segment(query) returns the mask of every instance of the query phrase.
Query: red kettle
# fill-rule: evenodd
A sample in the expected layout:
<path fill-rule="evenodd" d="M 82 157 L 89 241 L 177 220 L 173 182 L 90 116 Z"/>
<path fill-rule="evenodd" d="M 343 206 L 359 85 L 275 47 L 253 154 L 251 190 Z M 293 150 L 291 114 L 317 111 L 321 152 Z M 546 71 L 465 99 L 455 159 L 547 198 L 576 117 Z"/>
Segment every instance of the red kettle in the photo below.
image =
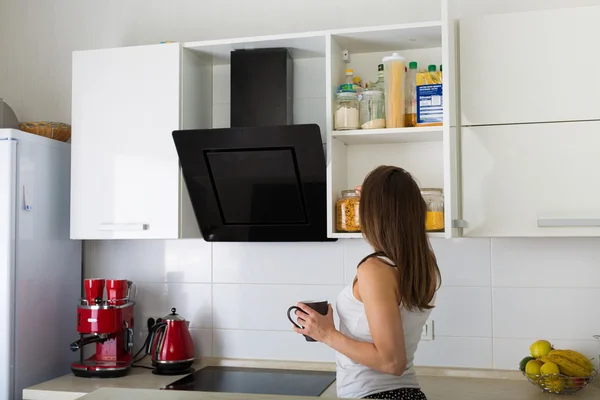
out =
<path fill-rule="evenodd" d="M 172 308 L 171 313 L 152 326 L 149 333 L 149 338 L 145 352 L 151 356 L 155 374 L 164 375 L 171 375 L 184 374 L 190 372 L 194 361 L 194 345 L 188 327 L 189 322 L 176 313 L 176 309 Z"/>

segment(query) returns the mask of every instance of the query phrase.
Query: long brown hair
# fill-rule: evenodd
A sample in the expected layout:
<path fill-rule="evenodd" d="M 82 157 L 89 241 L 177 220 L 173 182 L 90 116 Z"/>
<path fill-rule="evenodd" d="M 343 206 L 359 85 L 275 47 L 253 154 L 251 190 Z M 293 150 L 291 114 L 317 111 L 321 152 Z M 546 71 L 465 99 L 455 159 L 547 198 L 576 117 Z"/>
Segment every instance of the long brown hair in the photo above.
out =
<path fill-rule="evenodd" d="M 417 184 L 410 174 L 401 168 L 392 166 L 379 166 L 366 177 L 362 186 L 359 213 L 363 235 L 376 252 L 382 252 L 395 264 L 399 273 L 398 285 L 401 304 L 409 310 L 416 308 L 421 310 L 434 308 L 431 304 L 436 291 L 441 283 L 441 276 L 436 259 L 429 242 L 425 227 L 427 207 Z"/>

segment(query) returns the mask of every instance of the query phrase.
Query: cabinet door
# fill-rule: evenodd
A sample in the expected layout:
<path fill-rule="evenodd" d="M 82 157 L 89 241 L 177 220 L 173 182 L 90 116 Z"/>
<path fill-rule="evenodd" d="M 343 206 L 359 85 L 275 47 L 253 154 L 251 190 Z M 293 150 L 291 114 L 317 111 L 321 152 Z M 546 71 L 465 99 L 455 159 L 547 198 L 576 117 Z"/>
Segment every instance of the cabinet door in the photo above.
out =
<path fill-rule="evenodd" d="M 179 164 L 171 133 L 179 128 L 180 80 L 180 44 L 159 45 L 77 52 L 73 54 L 72 157 L 71 223 L 71 238 L 78 239 L 169 238 L 178 238 L 179 192 Z"/>
<path fill-rule="evenodd" d="M 462 172 L 463 216 L 468 226 L 462 233 L 467 236 L 600 236 L 600 156 L 600 122 L 575 122 L 571 123 L 541 124 L 463 128 L 461 141 L 462 151 Z"/>
<path fill-rule="evenodd" d="M 460 60 L 461 122 L 462 126 L 534 122 L 590 120 L 600 119 L 600 109 L 597 105 L 597 97 L 600 90 L 600 75 L 595 70 L 600 61 L 600 54 L 596 51 L 600 28 L 600 7 L 584 7 L 489 16 L 460 20 Z"/>

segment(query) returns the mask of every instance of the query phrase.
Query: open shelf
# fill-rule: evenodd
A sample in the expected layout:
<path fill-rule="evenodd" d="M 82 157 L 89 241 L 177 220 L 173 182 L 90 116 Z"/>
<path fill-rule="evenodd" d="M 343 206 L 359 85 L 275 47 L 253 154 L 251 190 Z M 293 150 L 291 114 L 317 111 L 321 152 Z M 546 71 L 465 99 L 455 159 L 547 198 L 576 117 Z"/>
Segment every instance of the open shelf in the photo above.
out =
<path fill-rule="evenodd" d="M 362 233 L 333 233 L 329 235 L 331 238 L 346 239 L 363 239 Z M 429 238 L 443 238 L 445 237 L 445 233 L 443 232 L 429 232 L 428 235 Z"/>
<path fill-rule="evenodd" d="M 418 127 L 357 130 L 333 131 L 332 138 L 342 141 L 345 145 L 403 143 L 434 142 L 441 142 L 443 139 L 443 126 L 434 126 L 432 127 Z"/>
<path fill-rule="evenodd" d="M 231 51 L 272 48 L 286 48 L 293 59 L 313 58 L 324 57 L 326 48 L 326 37 L 324 32 L 311 32 L 307 33 L 290 34 L 219 40 L 192 42 L 183 43 L 184 48 L 198 53 L 205 62 L 212 65 L 226 65 L 230 63 L 230 57 Z"/>

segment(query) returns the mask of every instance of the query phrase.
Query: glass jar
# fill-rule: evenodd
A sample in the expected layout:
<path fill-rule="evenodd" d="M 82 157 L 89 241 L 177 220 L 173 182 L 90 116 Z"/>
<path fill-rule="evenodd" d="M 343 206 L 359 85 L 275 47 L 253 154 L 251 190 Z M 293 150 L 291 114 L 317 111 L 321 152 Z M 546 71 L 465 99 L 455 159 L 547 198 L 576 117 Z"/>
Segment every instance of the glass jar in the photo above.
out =
<path fill-rule="evenodd" d="M 358 192 L 355 190 L 342 190 L 342 197 L 336 202 L 336 230 L 339 232 L 360 232 L 360 227 L 359 208 L 360 198 Z"/>
<path fill-rule="evenodd" d="M 384 110 L 384 95 L 382 91 L 378 90 L 367 90 L 362 93 L 362 97 L 360 101 L 360 113 L 361 129 L 378 129 L 385 128 L 386 124 Z"/>
<path fill-rule="evenodd" d="M 426 230 L 430 232 L 439 232 L 444 231 L 444 204 L 443 189 L 433 188 L 425 188 L 421 190 L 421 194 L 427 206 L 426 225 Z"/>
<path fill-rule="evenodd" d="M 357 93 L 353 92 L 341 92 L 336 95 L 335 113 L 334 118 L 335 130 L 342 130 L 359 129 L 359 106 Z"/>

